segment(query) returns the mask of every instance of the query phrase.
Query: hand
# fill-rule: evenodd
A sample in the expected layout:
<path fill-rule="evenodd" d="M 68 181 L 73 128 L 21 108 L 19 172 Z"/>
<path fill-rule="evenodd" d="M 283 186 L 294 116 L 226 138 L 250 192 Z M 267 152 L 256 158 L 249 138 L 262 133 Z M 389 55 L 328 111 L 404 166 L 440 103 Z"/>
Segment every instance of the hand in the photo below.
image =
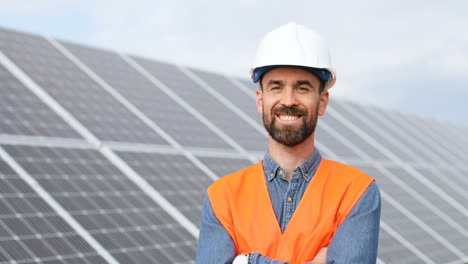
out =
<path fill-rule="evenodd" d="M 327 247 L 323 247 L 325 248 L 321 248 L 319 252 L 317 254 L 312 261 L 315 264 L 326 264 Z"/>
<path fill-rule="evenodd" d="M 236 256 L 232 263 L 233 264 L 248 264 L 249 259 L 249 255 L 245 254 L 240 254 Z"/>

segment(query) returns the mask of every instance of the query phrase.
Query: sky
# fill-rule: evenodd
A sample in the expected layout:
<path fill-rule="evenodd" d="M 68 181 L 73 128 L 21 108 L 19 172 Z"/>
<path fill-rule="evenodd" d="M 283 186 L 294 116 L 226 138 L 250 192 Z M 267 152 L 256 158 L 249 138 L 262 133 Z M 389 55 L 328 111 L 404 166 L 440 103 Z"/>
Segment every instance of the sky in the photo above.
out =
<path fill-rule="evenodd" d="M 54 0 L 31 1 L 21 0 L 0 0 L 0 26 L 11 28 L 102 48 L 110 49 L 233 76 L 248 78 L 250 69 L 258 43 L 265 34 L 277 27 L 292 21 L 305 25 L 318 31 L 328 42 L 333 62 L 337 72 L 337 83 L 330 91 L 331 98 L 339 98 L 386 108 L 468 127 L 468 20 L 468 1 L 404 0 L 307 1 L 247 0 L 228 1 L 214 0 L 181 1 L 139 0 L 126 1 Z"/>

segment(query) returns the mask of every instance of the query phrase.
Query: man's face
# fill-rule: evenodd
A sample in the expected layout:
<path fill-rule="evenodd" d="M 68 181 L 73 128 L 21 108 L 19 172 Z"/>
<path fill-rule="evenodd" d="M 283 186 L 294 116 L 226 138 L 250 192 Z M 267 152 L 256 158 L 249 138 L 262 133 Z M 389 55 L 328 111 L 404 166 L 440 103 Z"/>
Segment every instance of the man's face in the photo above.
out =
<path fill-rule="evenodd" d="M 260 114 L 262 114 L 264 125 L 270 136 L 276 141 L 286 146 L 294 146 L 302 142 L 314 133 L 318 115 L 324 115 L 328 100 L 328 90 L 319 94 L 320 80 L 314 74 L 302 69 L 291 67 L 279 67 L 266 72 L 262 79 L 263 90 L 257 90 L 257 108 Z"/>

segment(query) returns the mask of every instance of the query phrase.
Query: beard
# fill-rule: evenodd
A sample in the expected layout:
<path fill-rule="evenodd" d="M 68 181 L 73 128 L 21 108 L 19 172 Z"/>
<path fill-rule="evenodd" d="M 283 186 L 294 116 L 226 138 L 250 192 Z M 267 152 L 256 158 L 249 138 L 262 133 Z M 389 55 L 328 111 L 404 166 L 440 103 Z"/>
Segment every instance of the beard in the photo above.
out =
<path fill-rule="evenodd" d="M 302 142 L 312 134 L 314 133 L 317 121 L 318 106 L 313 113 L 309 116 L 309 115 L 306 109 L 300 108 L 297 106 L 285 107 L 287 106 L 280 106 L 272 109 L 269 119 L 265 116 L 265 109 L 263 109 L 263 116 L 262 116 L 265 129 L 274 140 L 286 146 L 291 147 L 296 145 Z M 285 125 L 281 128 L 277 126 L 275 120 L 276 113 L 280 113 L 288 115 L 300 115 L 302 118 L 302 122 L 299 126 L 295 125 Z"/>

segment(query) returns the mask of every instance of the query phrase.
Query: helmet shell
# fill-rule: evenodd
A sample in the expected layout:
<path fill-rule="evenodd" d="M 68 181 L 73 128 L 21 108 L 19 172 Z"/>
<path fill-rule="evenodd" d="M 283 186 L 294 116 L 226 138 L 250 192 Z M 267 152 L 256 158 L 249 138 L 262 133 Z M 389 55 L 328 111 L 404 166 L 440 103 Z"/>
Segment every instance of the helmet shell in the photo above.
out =
<path fill-rule="evenodd" d="M 290 22 L 266 34 L 259 45 L 253 65 L 250 71 L 252 79 L 256 82 L 260 78 L 254 78 L 254 71 L 258 68 L 268 66 L 294 66 L 307 67 L 319 69 L 327 69 L 330 73 L 330 78 L 325 80 L 325 88 L 329 89 L 336 83 L 336 73 L 332 65 L 329 49 L 322 37 L 315 31 L 294 22 Z"/>

